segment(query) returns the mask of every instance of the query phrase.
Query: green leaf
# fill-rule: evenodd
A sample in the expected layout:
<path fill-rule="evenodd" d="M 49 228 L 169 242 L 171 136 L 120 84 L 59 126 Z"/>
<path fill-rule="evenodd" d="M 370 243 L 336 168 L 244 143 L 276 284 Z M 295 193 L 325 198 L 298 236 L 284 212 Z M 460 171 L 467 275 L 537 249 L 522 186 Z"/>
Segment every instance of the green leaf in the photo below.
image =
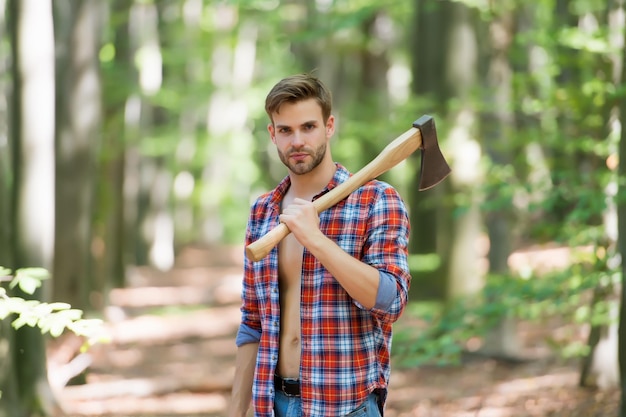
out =
<path fill-rule="evenodd" d="M 92 337 L 102 330 L 103 321 L 99 319 L 82 319 L 73 322 L 68 325 L 68 328 L 78 336 L 83 336 Z"/>
<path fill-rule="evenodd" d="M 18 270 L 16 275 L 14 279 L 10 284 L 10 288 L 14 288 L 15 286 L 19 286 L 20 290 L 28 294 L 32 294 L 42 285 L 41 281 L 49 278 L 49 274 L 48 271 L 42 268 L 24 268 Z"/>
<path fill-rule="evenodd" d="M 64 319 L 72 322 L 77 321 L 81 319 L 83 314 L 83 311 L 78 309 L 71 309 L 67 310 L 64 310 L 54 313 L 54 316 L 63 317 Z"/>
<path fill-rule="evenodd" d="M 64 331 L 66 327 L 63 323 L 53 323 L 50 327 L 50 335 L 55 338 L 60 336 Z"/>
<path fill-rule="evenodd" d="M 41 285 L 41 281 L 27 276 L 20 279 L 17 279 L 12 282 L 11 289 L 17 284 L 21 290 L 25 293 L 32 295 Z"/>
<path fill-rule="evenodd" d="M 44 268 L 36 267 L 31 268 L 22 268 L 17 271 L 16 278 L 21 276 L 25 276 L 42 281 L 50 278 L 50 273 Z"/>
<path fill-rule="evenodd" d="M 39 321 L 39 326 L 41 329 L 42 334 L 49 333 L 51 336 L 56 337 L 60 336 L 69 325 L 71 324 L 72 320 L 57 313 L 46 316 Z"/>
<path fill-rule="evenodd" d="M 22 299 L 18 297 L 13 297 L 0 300 L 0 320 L 4 319 L 11 314 L 15 313 L 20 314 L 30 308 L 29 303 Z"/>
<path fill-rule="evenodd" d="M 34 306 L 33 310 L 33 314 L 35 314 L 40 318 L 44 318 L 52 313 L 52 309 L 49 304 L 45 303 L 39 303 L 38 305 Z"/>
<path fill-rule="evenodd" d="M 69 310 L 71 307 L 71 305 L 67 303 L 59 302 L 49 303 L 50 309 L 54 311 L 65 310 Z"/>
<path fill-rule="evenodd" d="M 25 317 L 23 316 L 19 316 L 12 322 L 12 326 L 15 330 L 19 330 L 22 327 L 27 324 L 27 321 Z"/>

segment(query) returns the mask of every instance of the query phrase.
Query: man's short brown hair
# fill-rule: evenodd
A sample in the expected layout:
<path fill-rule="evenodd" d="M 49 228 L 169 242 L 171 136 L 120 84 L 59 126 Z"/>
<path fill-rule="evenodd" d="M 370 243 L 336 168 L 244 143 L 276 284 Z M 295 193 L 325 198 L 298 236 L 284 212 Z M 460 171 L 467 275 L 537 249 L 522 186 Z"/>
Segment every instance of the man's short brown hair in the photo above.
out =
<path fill-rule="evenodd" d="M 272 115 L 278 112 L 283 103 L 294 103 L 312 98 L 316 100 L 321 107 L 324 124 L 326 123 L 331 114 L 332 108 L 332 97 L 331 93 L 321 81 L 316 77 L 308 73 L 304 73 L 287 77 L 278 82 L 267 95 L 265 103 L 265 111 L 273 122 Z"/>

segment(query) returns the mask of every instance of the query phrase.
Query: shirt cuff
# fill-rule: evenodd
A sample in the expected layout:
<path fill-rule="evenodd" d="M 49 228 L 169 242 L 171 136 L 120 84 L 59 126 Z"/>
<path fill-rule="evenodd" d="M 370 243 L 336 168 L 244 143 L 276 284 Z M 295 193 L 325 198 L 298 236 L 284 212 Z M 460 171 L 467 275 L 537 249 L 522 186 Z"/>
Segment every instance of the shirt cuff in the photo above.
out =
<path fill-rule="evenodd" d="M 395 277 L 391 274 L 387 272 L 379 270 L 379 285 L 376 298 L 376 302 L 374 308 L 384 311 L 388 311 L 391 307 L 395 299 L 397 294 L 397 290 Z"/>
<path fill-rule="evenodd" d="M 261 332 L 254 329 L 242 323 L 241 323 L 239 327 L 235 342 L 238 347 L 250 343 L 255 343 L 260 341 L 261 336 Z"/>

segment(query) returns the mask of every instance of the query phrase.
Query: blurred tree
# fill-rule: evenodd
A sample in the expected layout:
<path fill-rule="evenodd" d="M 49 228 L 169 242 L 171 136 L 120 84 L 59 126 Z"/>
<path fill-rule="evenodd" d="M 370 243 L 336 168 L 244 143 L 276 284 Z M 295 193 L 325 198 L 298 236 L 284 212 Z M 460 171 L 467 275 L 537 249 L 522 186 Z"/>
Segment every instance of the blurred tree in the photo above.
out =
<path fill-rule="evenodd" d="M 0 79 L 0 265 L 13 265 L 12 235 L 14 231 L 13 226 L 12 205 L 13 187 L 12 150 L 9 138 L 9 118 L 13 116 L 11 109 L 12 98 L 10 94 L 10 87 L 11 78 L 6 79 Z M 0 401 L 0 417 L 11 417 L 17 415 L 19 401 L 13 355 L 14 349 L 13 330 L 8 320 L 1 320 L 0 325 L 0 390 L 2 401 Z M 0 47 L 4 53 L 0 54 L 3 58 L 0 63 L 4 73 L 15 74 L 17 69 L 11 63 L 14 58 L 14 50 L 8 41 L 15 42 L 16 24 L 14 19 L 5 20 L 6 14 L 13 17 L 16 13 L 16 2 L 10 2 L 0 15 Z M 6 282 L 0 281 L 0 286 L 6 289 Z"/>
<path fill-rule="evenodd" d="M 626 258 L 626 201 L 624 197 L 626 194 L 626 184 L 620 181 L 617 195 L 621 197 L 616 200 L 618 215 L 618 243 L 619 253 L 622 259 L 620 271 L 621 273 L 621 289 L 618 332 L 618 355 L 619 371 L 621 394 L 621 401 L 619 411 L 619 417 L 626 417 L 626 262 L 622 261 Z M 618 175 L 620 179 L 626 177 L 626 141 L 626 129 L 621 129 L 619 145 L 619 153 L 618 158 L 621 162 L 618 166 Z M 626 96 L 623 91 L 618 99 L 621 121 L 626 120 Z M 621 76 L 622 84 L 626 79 L 626 54 L 622 53 Z M 626 37 L 624 41 L 626 45 Z"/>
<path fill-rule="evenodd" d="M 626 184 L 622 181 L 618 181 L 617 197 L 615 201 L 617 213 L 618 227 L 618 252 L 621 258 L 620 270 L 621 274 L 620 286 L 621 292 L 619 300 L 620 304 L 618 321 L 618 357 L 621 398 L 619 412 L 619 417 L 626 417 L 626 261 L 626 218 L 626 188 Z M 623 89 L 624 84 L 626 81 L 626 54 L 622 49 L 621 62 L 621 72 L 620 76 L 621 86 L 620 93 L 617 97 L 617 104 L 622 127 L 626 118 L 626 95 Z M 622 179 L 626 177 L 626 135 L 626 129 L 621 128 L 618 151 L 618 178 Z M 626 45 L 626 31 L 622 31 L 622 38 L 623 45 Z"/>
<path fill-rule="evenodd" d="M 10 127 L 15 179 L 12 196 L 15 231 L 11 244 L 14 254 L 12 269 L 29 266 L 50 267 L 53 261 L 54 225 L 54 61 L 52 2 L 36 0 L 9 1 L 13 55 L 13 86 L 11 123 Z M 55 408 L 55 402 L 47 381 L 45 349 L 44 339 L 39 329 L 24 327 L 15 333 L 12 358 L 16 362 L 14 387 L 17 392 L 19 412 L 12 415 L 47 415 Z M 46 296 L 40 290 L 35 296 L 40 299 Z"/>
<path fill-rule="evenodd" d="M 591 220 L 593 224 L 600 224 L 603 232 L 595 244 L 597 256 L 595 269 L 605 274 L 606 278 L 596 284 L 591 303 L 591 311 L 605 310 L 608 316 L 608 321 L 598 322 L 591 318 L 591 327 L 588 339 L 589 351 L 582 361 L 580 381 L 581 386 L 595 386 L 606 389 L 619 385 L 618 340 L 618 298 L 619 284 L 613 277 L 613 266 L 619 262 L 617 251 L 618 232 L 616 222 L 616 209 L 613 199 L 617 188 L 618 179 L 610 166 L 611 156 L 617 151 L 618 123 L 618 105 L 613 99 L 597 100 L 596 110 L 603 122 L 583 125 L 583 132 L 595 141 L 601 138 L 608 144 L 605 155 L 591 153 L 582 164 L 581 171 L 585 174 L 590 175 L 589 169 L 600 169 L 604 175 L 594 175 L 592 180 L 599 189 L 598 198 L 602 198 L 605 203 L 601 208 L 600 213 L 595 213 Z M 598 27 L 607 27 L 606 31 L 603 35 L 607 46 L 605 51 L 597 56 L 595 77 L 599 77 L 606 83 L 607 89 L 617 91 L 622 83 L 621 75 L 622 57 L 624 53 L 624 41 L 621 35 L 626 27 L 623 17 L 624 11 L 623 1 L 610 0 L 605 7 L 582 9 L 577 26 L 584 36 L 599 36 Z M 591 51 L 579 50 L 580 60 L 595 55 Z M 612 83 L 615 87 L 609 87 Z"/>
<path fill-rule="evenodd" d="M 54 3 L 56 66 L 56 189 L 55 228 L 60 232 L 55 234 L 53 299 L 66 302 L 79 309 L 86 309 L 89 305 L 89 295 L 96 287 L 91 267 L 92 223 L 94 210 L 96 158 L 101 146 L 101 96 L 99 55 L 104 11 L 102 2 L 95 0 L 61 0 Z"/>
<path fill-rule="evenodd" d="M 425 275 L 421 272 L 416 274 L 414 292 L 419 298 L 419 291 L 430 288 L 430 292 L 437 297 L 450 300 L 479 291 L 483 285 L 483 274 L 478 267 L 478 244 L 482 229 L 478 190 L 482 180 L 479 162 L 482 154 L 481 146 L 473 136 L 473 127 L 477 118 L 474 93 L 478 82 L 477 74 L 479 53 L 477 39 L 477 11 L 462 2 L 455 1 L 415 2 L 416 35 L 411 50 L 413 65 L 413 91 L 418 96 L 425 96 L 431 109 L 440 115 L 439 132 L 440 138 L 452 169 L 450 180 L 438 187 L 425 193 L 414 193 L 410 199 L 412 225 L 415 237 L 412 246 L 412 254 L 438 254 L 442 260 L 439 268 Z M 460 196 L 458 206 L 452 211 L 446 209 L 440 196 L 445 192 Z M 437 43 L 426 41 L 433 38 L 439 39 Z"/>
<path fill-rule="evenodd" d="M 493 192 L 487 191 L 481 208 L 489 241 L 487 273 L 505 279 L 510 275 L 508 260 L 512 250 L 513 209 L 509 193 L 502 193 L 502 184 L 506 182 L 503 173 L 510 172 L 514 162 L 512 155 L 515 126 L 515 114 L 513 94 L 513 63 L 511 59 L 511 49 L 515 35 L 515 20 L 512 7 L 505 2 L 491 5 L 488 19 L 484 16 L 480 19 L 478 44 L 483 46 L 480 50 L 479 68 L 480 86 L 480 100 L 478 129 L 489 165 L 493 166 L 484 181 Z M 512 358 L 519 355 L 520 349 L 515 320 L 510 314 L 505 313 L 487 333 L 481 351 L 493 356 Z M 482 255 L 474 253 L 477 260 Z M 498 299 L 487 302 L 497 303 Z"/>
<path fill-rule="evenodd" d="M 167 185 L 162 183 L 160 174 L 164 157 L 142 153 L 142 142 L 147 143 L 154 140 L 155 123 L 160 123 L 159 116 L 150 98 L 159 92 L 162 86 L 163 68 L 162 53 L 158 28 L 160 19 L 156 2 L 132 2 L 129 18 L 129 31 L 131 56 L 137 71 L 137 84 L 127 104 L 126 113 L 126 125 L 127 133 L 126 140 L 127 158 L 125 170 L 126 180 L 126 228 L 128 241 L 132 244 L 133 256 L 130 260 L 133 265 L 150 265 L 150 247 L 154 244 L 156 228 L 154 208 L 151 203 L 153 193 L 166 192 Z"/>
<path fill-rule="evenodd" d="M 8 138 L 9 103 L 10 86 L 11 78 L 7 76 L 0 78 L 0 262 L 9 262 L 9 253 L 10 249 L 9 244 L 11 232 L 10 213 L 10 191 L 12 182 L 11 153 L 10 144 Z M 11 49 L 6 27 L 9 22 L 5 21 L 6 11 L 0 8 L 0 73 L 5 74 L 11 74 Z"/>
<path fill-rule="evenodd" d="M 14 362 L 11 357 L 14 349 L 13 330 L 8 320 L 4 320 L 0 322 L 0 393 L 2 401 L 0 401 L 0 417 L 12 417 L 18 415 L 20 411 L 18 391 L 16 382 L 16 378 Z"/>
<path fill-rule="evenodd" d="M 94 210 L 93 241 L 93 252 L 95 281 L 99 283 L 97 287 L 102 290 L 102 299 L 100 305 L 103 305 L 108 289 L 125 286 L 125 267 L 133 257 L 128 253 L 131 249 L 132 237 L 127 234 L 125 194 L 124 190 L 126 167 L 126 153 L 125 146 L 127 134 L 125 112 L 126 105 L 130 103 L 130 96 L 135 84 L 136 76 L 132 66 L 129 39 L 129 14 L 132 3 L 125 0 L 116 0 L 108 3 L 109 7 L 106 14 L 108 18 L 102 47 L 99 53 L 101 71 L 103 116 L 102 125 L 102 146 L 98 151 L 96 199 Z"/>
<path fill-rule="evenodd" d="M 445 48 L 440 46 L 447 44 L 449 28 L 444 9 L 444 2 L 434 1 L 429 2 L 416 0 L 414 4 L 411 29 L 408 46 L 411 61 L 412 78 L 411 91 L 414 96 L 421 100 L 426 113 L 435 116 L 440 142 L 444 142 L 446 132 L 444 119 L 446 102 L 449 98 L 442 75 L 445 71 L 446 57 Z M 448 227 L 446 219 L 451 215 L 442 205 L 442 196 L 451 186 L 446 182 L 440 186 L 424 192 L 410 192 L 408 198 L 412 230 L 410 242 L 410 254 L 422 255 L 422 259 L 429 259 L 425 256 L 442 258 L 449 243 L 443 237 Z M 412 271 L 413 275 L 410 297 L 413 301 L 426 298 L 445 299 L 449 282 L 444 277 L 441 262 L 434 262 L 430 267 Z M 438 39 L 440 42 L 431 42 L 430 39 Z M 445 155 L 450 162 L 450 155 Z M 444 154 L 446 148 L 442 143 Z"/>
<path fill-rule="evenodd" d="M 589 348 L 582 362 L 580 384 L 587 385 L 615 384 L 617 365 L 616 344 L 615 328 L 610 328 L 612 306 L 615 288 L 615 241 L 617 237 L 609 203 L 615 186 L 615 174 L 606 168 L 617 146 L 617 126 L 613 96 L 619 81 L 619 57 L 623 52 L 623 45 L 615 45 L 615 34 L 623 31 L 623 24 L 618 17 L 622 13 L 620 2 L 583 2 L 559 0 L 535 11 L 535 17 L 538 21 L 534 31 L 526 34 L 529 47 L 534 51 L 527 59 L 535 70 L 518 79 L 520 87 L 519 111 L 526 113 L 523 126 L 529 129 L 520 135 L 540 136 L 541 140 L 524 138 L 527 170 L 523 195 L 529 215 L 526 229 L 521 237 L 533 242 L 551 241 L 568 245 L 574 248 L 586 246 L 594 248 L 595 257 L 576 266 L 579 270 L 590 269 L 587 273 L 594 287 L 591 306 L 579 306 L 578 315 L 586 318 L 586 324 L 590 325 Z M 578 296 L 587 289 L 575 284 Z M 534 123 L 528 124 L 528 119 L 535 119 Z M 541 46 L 533 45 L 539 39 Z"/>
<path fill-rule="evenodd" d="M 442 1 L 443 18 L 447 26 L 445 62 L 443 76 L 444 92 L 447 99 L 446 106 L 445 120 L 448 126 L 447 131 L 446 144 L 452 170 L 449 183 L 453 194 L 464 196 L 446 222 L 448 226 L 443 232 L 448 234 L 446 240 L 448 245 L 444 252 L 443 262 L 447 279 L 446 300 L 453 301 L 459 297 L 477 294 L 483 288 L 485 271 L 480 270 L 478 261 L 482 255 L 479 251 L 483 225 L 480 210 L 479 190 L 485 180 L 479 163 L 484 151 L 476 136 L 481 134 L 475 130 L 475 126 L 478 115 L 474 94 L 479 83 L 478 74 L 479 53 L 477 27 L 477 11 L 460 2 L 452 1 Z"/>

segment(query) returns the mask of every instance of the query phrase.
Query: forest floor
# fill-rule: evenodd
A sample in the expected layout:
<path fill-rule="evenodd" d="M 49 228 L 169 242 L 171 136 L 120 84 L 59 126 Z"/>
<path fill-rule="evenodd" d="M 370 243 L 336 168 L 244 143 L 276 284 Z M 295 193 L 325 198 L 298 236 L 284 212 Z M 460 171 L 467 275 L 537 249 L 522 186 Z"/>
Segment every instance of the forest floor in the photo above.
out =
<path fill-rule="evenodd" d="M 69 334 L 51 343 L 48 354 L 50 380 L 67 417 L 97 416 L 122 417 L 139 417 L 224 416 L 229 398 L 234 369 L 235 348 L 234 339 L 238 325 L 241 272 L 241 248 L 222 248 L 209 251 L 190 247 L 181 254 L 173 271 L 166 274 L 140 267 L 130 272 L 128 288 L 113 290 L 110 295 L 110 306 L 106 308 L 105 326 L 111 342 L 97 345 L 84 353 L 79 352 L 81 341 Z M 415 369 L 393 368 L 385 417 L 606 417 L 618 415 L 619 394 L 617 389 L 602 391 L 578 387 L 579 363 L 559 360 L 548 353 L 537 355 L 538 338 L 546 331 L 523 331 L 521 336 L 524 346 L 532 347 L 534 359 L 517 363 L 476 358 L 456 367 L 422 367 Z M 411 326 L 410 318 L 406 315 L 395 325 L 399 328 Z"/>

